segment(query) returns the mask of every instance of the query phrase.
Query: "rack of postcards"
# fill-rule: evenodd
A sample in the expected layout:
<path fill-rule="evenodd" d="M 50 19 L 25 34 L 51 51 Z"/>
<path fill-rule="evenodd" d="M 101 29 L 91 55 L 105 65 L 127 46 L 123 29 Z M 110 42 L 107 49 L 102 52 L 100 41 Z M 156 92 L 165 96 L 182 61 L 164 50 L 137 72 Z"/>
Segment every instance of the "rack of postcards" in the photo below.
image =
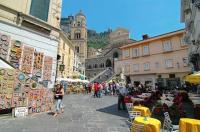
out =
<path fill-rule="evenodd" d="M 35 48 L 28 46 L 20 41 L 16 40 L 12 40 L 10 36 L 0 33 L 0 57 L 5 60 L 12 65 L 15 69 L 0 68 L 0 110 L 5 109 L 21 107 L 27 107 L 29 113 L 36 113 L 41 112 L 48 111 L 52 109 L 53 101 L 53 93 L 43 85 L 39 84 L 39 82 L 51 82 L 52 72 L 53 58 L 50 56 L 45 56 L 45 54 L 36 50 Z"/>

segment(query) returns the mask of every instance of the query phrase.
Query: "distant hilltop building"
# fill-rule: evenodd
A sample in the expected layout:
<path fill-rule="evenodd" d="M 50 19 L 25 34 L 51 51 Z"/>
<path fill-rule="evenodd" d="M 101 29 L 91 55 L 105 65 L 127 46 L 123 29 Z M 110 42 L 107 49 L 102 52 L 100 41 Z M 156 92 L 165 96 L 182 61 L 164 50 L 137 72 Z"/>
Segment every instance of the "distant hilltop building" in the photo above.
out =
<path fill-rule="evenodd" d="M 69 39 L 71 40 L 74 45 L 75 52 L 76 52 L 79 57 L 83 67 L 84 67 L 85 63 L 85 59 L 87 58 L 87 31 L 86 22 L 86 18 L 82 11 L 80 11 L 74 16 L 69 16 L 66 18 L 62 18 L 61 21 L 61 29 L 67 34 Z"/>

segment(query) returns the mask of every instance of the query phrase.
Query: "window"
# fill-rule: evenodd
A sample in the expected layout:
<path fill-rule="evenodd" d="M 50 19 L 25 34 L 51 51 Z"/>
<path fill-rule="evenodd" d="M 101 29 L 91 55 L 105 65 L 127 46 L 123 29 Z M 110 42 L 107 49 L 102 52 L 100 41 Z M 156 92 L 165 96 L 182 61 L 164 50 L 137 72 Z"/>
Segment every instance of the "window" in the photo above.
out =
<path fill-rule="evenodd" d="M 150 63 L 144 63 L 144 71 L 146 71 L 150 70 Z"/>
<path fill-rule="evenodd" d="M 75 49 L 76 53 L 79 53 L 79 47 L 77 46 L 75 46 Z"/>
<path fill-rule="evenodd" d="M 50 0 L 32 0 L 31 5 L 30 11 L 30 15 L 34 16 L 42 20 L 47 21 L 48 19 L 49 6 Z"/>
<path fill-rule="evenodd" d="M 183 64 L 185 67 L 188 66 L 189 63 L 188 58 L 189 57 L 184 57 L 183 60 Z"/>
<path fill-rule="evenodd" d="M 181 37 L 180 40 L 180 45 L 183 46 L 187 45 L 184 40 L 184 37 Z"/>
<path fill-rule="evenodd" d="M 130 65 L 125 65 L 125 73 L 129 73 L 130 71 Z"/>
<path fill-rule="evenodd" d="M 129 57 L 129 49 L 125 49 L 127 50 L 123 50 L 123 57 L 125 58 Z"/>
<path fill-rule="evenodd" d="M 167 59 L 169 60 L 165 60 L 165 64 L 166 68 L 172 68 L 173 66 L 173 60 L 171 59 Z"/>
<path fill-rule="evenodd" d="M 70 62 L 71 62 L 70 58 L 68 56 L 68 66 L 70 66 Z"/>
<path fill-rule="evenodd" d="M 63 49 L 65 49 L 65 43 L 63 43 Z"/>
<path fill-rule="evenodd" d="M 62 56 L 62 63 L 64 64 L 65 55 L 63 53 Z"/>
<path fill-rule="evenodd" d="M 164 41 L 163 44 L 163 48 L 165 52 L 172 51 L 172 47 L 171 42 L 169 39 L 168 41 Z"/>
<path fill-rule="evenodd" d="M 75 33 L 75 37 L 74 35 L 75 39 L 80 39 L 81 37 L 81 33 Z"/>
<path fill-rule="evenodd" d="M 139 64 L 133 64 L 133 70 L 134 72 L 138 72 L 139 70 Z"/>
<path fill-rule="evenodd" d="M 149 46 L 147 45 L 148 46 L 143 46 L 143 55 L 149 55 Z"/>
<path fill-rule="evenodd" d="M 155 64 L 155 68 L 159 68 L 159 62 L 156 62 Z"/>
<path fill-rule="evenodd" d="M 132 50 L 133 55 L 132 53 L 133 57 L 138 57 L 139 55 L 139 49 L 138 48 L 134 48 L 133 50 L 132 48 Z"/>
<path fill-rule="evenodd" d="M 80 28 L 81 24 L 79 21 L 77 25 L 78 26 L 79 26 Z"/>

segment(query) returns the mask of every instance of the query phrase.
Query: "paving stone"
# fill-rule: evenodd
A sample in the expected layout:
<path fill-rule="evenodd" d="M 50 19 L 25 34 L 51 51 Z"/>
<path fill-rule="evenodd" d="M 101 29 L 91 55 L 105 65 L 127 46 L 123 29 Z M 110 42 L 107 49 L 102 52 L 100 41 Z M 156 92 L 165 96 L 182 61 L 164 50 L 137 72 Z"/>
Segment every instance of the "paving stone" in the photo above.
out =
<path fill-rule="evenodd" d="M 78 95 L 75 94 L 71 95 L 66 95 L 64 98 L 65 112 L 55 117 L 46 113 L 38 114 L 31 116 L 26 117 L 28 118 L 16 119 L 18 118 L 6 119 L 0 120 L 0 132 L 56 132 L 129 132 L 128 125 L 127 127 L 126 121 L 128 117 L 127 112 L 121 111 L 117 111 L 117 97 L 105 96 L 99 99 L 94 98 L 90 95 L 86 95 L 80 94 Z"/>

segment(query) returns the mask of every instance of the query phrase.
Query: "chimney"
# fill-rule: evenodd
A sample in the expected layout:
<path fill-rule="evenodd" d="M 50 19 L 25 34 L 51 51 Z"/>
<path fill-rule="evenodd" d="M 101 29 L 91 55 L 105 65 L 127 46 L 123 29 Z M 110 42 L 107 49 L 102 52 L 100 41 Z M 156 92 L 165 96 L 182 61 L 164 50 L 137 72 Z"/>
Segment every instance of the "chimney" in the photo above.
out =
<path fill-rule="evenodd" d="M 148 34 L 146 34 L 142 36 L 143 40 L 145 40 L 149 39 L 149 38 Z"/>

